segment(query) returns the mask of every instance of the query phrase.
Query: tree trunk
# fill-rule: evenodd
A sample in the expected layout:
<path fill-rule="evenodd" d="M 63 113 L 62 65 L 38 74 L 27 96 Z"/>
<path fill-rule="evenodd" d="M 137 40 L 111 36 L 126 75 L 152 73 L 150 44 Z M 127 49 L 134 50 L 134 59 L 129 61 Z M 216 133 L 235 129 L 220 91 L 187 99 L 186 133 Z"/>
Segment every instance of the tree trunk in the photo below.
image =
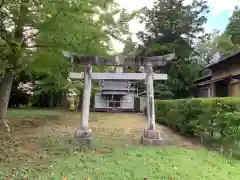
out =
<path fill-rule="evenodd" d="M 10 128 L 8 124 L 7 113 L 8 107 L 10 96 L 12 86 L 13 82 L 14 74 L 12 72 L 8 71 L 6 71 L 2 80 L 0 84 L 0 120 L 3 124 L 8 132 L 10 132 Z"/>

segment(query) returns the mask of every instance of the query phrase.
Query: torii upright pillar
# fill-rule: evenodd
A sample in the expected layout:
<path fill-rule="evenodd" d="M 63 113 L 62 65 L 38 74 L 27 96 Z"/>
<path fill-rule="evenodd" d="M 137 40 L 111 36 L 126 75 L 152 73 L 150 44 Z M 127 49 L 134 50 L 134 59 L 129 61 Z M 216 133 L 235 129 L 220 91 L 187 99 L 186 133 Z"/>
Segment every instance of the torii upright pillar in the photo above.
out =
<path fill-rule="evenodd" d="M 82 101 L 83 101 L 82 104 L 82 115 L 81 113 L 82 118 L 80 119 L 82 119 L 81 124 L 81 129 L 87 130 L 88 128 L 88 121 L 89 117 L 90 103 L 92 87 L 92 80 L 90 76 L 88 75 L 92 72 L 92 68 L 90 65 L 89 69 L 89 73 L 87 71 L 87 68 L 85 68 L 84 77 L 84 82 L 83 97 L 84 97 Z"/>
<path fill-rule="evenodd" d="M 153 69 L 152 64 L 153 63 L 150 62 L 146 63 L 145 68 L 147 72 L 146 77 L 146 82 L 147 96 L 146 98 L 148 123 L 148 128 L 146 129 L 144 129 L 143 135 L 141 140 L 144 145 L 162 145 L 167 143 L 166 139 L 162 130 L 156 130 L 155 121 L 155 112 L 154 93 L 154 88 L 153 79 L 154 81 L 153 74 Z"/>
<path fill-rule="evenodd" d="M 84 76 L 84 86 L 83 93 L 82 108 L 81 119 L 81 123 L 80 128 L 76 129 L 74 137 L 79 141 L 81 145 L 90 147 L 89 146 L 91 145 L 92 137 L 92 130 L 88 127 L 89 123 L 89 117 L 90 103 L 92 87 L 92 80 L 90 76 L 89 75 L 92 71 L 92 66 L 88 66 L 88 67 L 89 68 L 85 67 Z M 90 72 L 87 72 L 88 71 Z"/>
<path fill-rule="evenodd" d="M 147 97 L 147 108 L 148 124 L 148 129 L 151 130 L 155 130 L 155 113 L 154 98 L 154 94 L 153 77 L 153 72 L 151 64 L 150 63 L 145 67 L 147 72 L 146 77 L 146 81 Z"/>

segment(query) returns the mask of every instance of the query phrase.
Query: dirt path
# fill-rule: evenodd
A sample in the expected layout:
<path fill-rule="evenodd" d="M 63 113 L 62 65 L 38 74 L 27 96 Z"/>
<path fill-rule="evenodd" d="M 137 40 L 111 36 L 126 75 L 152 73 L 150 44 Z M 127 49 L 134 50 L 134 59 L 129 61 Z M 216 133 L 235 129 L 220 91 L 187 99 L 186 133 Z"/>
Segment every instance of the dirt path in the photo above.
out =
<path fill-rule="evenodd" d="M 91 123 L 90 122 L 91 126 L 106 127 L 120 131 L 122 131 L 122 134 L 129 136 L 131 136 L 135 141 L 139 141 L 142 135 L 143 130 L 148 127 L 147 119 L 145 116 L 137 114 L 129 113 L 120 113 L 106 114 L 102 117 L 100 112 L 99 116 L 98 114 L 93 114 L 92 119 L 92 120 L 97 119 L 98 119 L 97 123 Z M 191 140 L 190 140 L 179 135 L 175 133 L 168 128 L 164 126 L 157 124 L 156 125 L 156 129 L 163 131 L 164 131 L 165 138 L 169 140 L 171 145 L 189 147 L 194 147 L 199 146 Z"/>

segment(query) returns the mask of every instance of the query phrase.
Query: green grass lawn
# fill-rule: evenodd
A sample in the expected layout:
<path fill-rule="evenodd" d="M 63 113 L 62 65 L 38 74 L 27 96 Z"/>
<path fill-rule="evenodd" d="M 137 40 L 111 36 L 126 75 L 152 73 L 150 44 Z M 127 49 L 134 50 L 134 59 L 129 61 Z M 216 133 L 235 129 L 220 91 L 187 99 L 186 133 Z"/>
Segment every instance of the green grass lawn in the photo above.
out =
<path fill-rule="evenodd" d="M 42 124 L 25 132 L 25 126 L 20 126 L 12 136 L 8 134 L 1 134 L 1 138 L 5 136 L 6 140 L 0 142 L 0 154 L 4 158 L 0 159 L 0 179 L 27 180 L 32 180 L 36 179 L 41 180 L 78 180 L 90 178 L 92 180 L 143 180 L 145 176 L 149 180 L 210 180 L 240 180 L 240 161 L 228 158 L 217 153 L 209 151 L 202 147 L 195 147 L 187 148 L 177 145 L 161 147 L 144 147 L 135 145 L 130 143 L 133 137 L 126 133 L 126 129 L 132 126 L 136 126 L 137 122 L 141 123 L 138 116 L 130 115 L 116 115 L 100 113 L 93 113 L 91 119 L 91 125 L 96 127 L 93 133 L 95 137 L 92 149 L 84 151 L 79 151 L 78 144 L 71 136 L 74 127 L 69 128 L 72 124 L 72 120 L 79 123 L 79 113 L 65 113 L 57 111 L 43 110 L 11 110 L 8 115 L 13 118 L 21 116 L 22 118 L 37 117 L 43 117 L 48 114 L 52 118 L 61 113 L 62 117 L 56 122 Z M 7 150 L 4 155 L 2 150 L 6 145 Z M 51 131 L 45 130 L 50 129 Z"/>
<path fill-rule="evenodd" d="M 240 163 L 236 161 L 231 161 L 217 154 L 209 152 L 203 149 L 193 150 L 173 147 L 159 148 L 140 147 L 136 148 L 128 148 L 118 149 L 112 153 L 106 154 L 96 154 L 74 153 L 68 156 L 58 156 L 53 162 L 48 164 L 42 170 L 34 169 L 23 169 L 15 174 L 16 179 L 27 178 L 32 179 L 36 178 L 40 180 L 58 180 L 65 179 L 62 177 L 68 177 L 69 180 L 74 180 L 87 179 L 88 176 L 93 180 L 124 180 L 122 179 L 130 180 L 143 180 L 145 176 L 150 180 L 168 179 L 181 180 L 236 180 L 240 179 L 240 171 L 239 173 Z"/>

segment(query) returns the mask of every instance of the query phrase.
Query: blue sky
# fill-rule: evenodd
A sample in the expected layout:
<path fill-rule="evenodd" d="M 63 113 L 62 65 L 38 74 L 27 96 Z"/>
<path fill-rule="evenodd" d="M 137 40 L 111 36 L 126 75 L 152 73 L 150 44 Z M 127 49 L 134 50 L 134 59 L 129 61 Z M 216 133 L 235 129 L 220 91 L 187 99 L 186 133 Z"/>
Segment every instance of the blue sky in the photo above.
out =
<path fill-rule="evenodd" d="M 224 31 L 225 28 L 229 21 L 229 18 L 231 15 L 232 14 L 231 11 L 224 11 L 217 14 L 209 13 L 207 16 L 208 20 L 207 24 L 205 26 L 206 31 L 212 31 L 214 29 L 218 29 L 222 31 Z M 210 8 L 210 10 L 212 9 L 213 11 L 213 8 Z"/>
<path fill-rule="evenodd" d="M 208 20 L 207 24 L 204 25 L 205 29 L 206 32 L 210 32 L 214 29 L 217 29 L 223 31 L 228 23 L 228 20 L 231 15 L 233 10 L 234 10 L 235 5 L 239 5 L 240 7 L 240 0 L 207 0 L 210 9 L 210 13 L 207 16 Z M 132 10 L 137 10 L 141 8 L 146 6 L 151 8 L 154 0 L 117 0 L 117 1 L 120 5 L 122 7 L 126 9 L 130 12 L 134 11 Z M 133 20 L 129 23 L 130 29 L 131 33 L 132 32 L 133 36 L 132 36 L 134 41 L 138 41 L 138 40 L 135 34 L 140 30 L 144 29 L 144 25 L 138 23 L 138 20 Z M 116 42 L 113 42 L 114 49 L 115 49 L 120 52 L 123 48 L 123 44 L 120 43 L 115 41 Z M 192 2 L 192 0 L 185 0 L 186 5 L 187 4 Z"/>

